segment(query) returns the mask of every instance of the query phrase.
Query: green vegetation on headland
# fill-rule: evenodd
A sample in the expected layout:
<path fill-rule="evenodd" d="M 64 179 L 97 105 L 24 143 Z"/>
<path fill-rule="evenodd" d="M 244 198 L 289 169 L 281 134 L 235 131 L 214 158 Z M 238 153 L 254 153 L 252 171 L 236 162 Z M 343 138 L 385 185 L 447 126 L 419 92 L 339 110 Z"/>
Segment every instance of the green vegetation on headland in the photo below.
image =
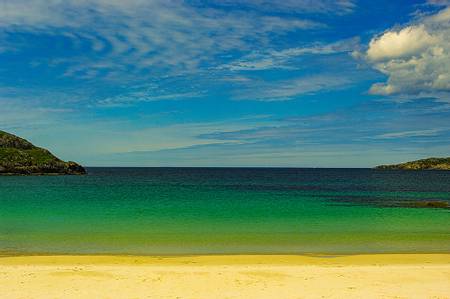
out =
<path fill-rule="evenodd" d="M 413 161 L 399 164 L 389 165 L 382 165 L 375 167 L 376 169 L 387 170 L 450 170 L 450 157 L 445 158 L 430 158 Z"/>
<path fill-rule="evenodd" d="M 34 146 L 34 145 L 26 140 L 0 130 L 0 175 L 9 174 L 34 175 L 70 174 L 77 175 L 86 174 L 85 169 L 80 165 L 72 161 L 66 162 L 59 159 L 49 152 L 48 150 Z"/>

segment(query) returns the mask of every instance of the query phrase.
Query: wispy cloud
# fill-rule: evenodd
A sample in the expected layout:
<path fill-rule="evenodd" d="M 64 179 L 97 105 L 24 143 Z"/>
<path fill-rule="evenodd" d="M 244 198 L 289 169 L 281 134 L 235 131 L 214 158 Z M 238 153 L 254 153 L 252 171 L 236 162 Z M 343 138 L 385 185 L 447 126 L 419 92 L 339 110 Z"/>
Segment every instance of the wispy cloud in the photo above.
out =
<path fill-rule="evenodd" d="M 272 101 L 285 101 L 292 100 L 300 96 L 316 94 L 317 93 L 340 89 L 350 85 L 353 82 L 348 78 L 341 76 L 327 75 L 308 76 L 286 80 L 270 81 L 257 80 L 250 83 L 245 83 L 246 86 L 235 92 L 234 97 L 235 100 L 247 100 L 271 102 Z"/>
<path fill-rule="evenodd" d="M 290 13 L 309 14 L 309 13 L 338 15 L 347 14 L 353 12 L 356 7 L 356 0 L 322 0 L 318 1 L 304 0 L 286 0 L 282 1 L 272 0 L 213 0 L 212 2 L 219 6 L 234 7 L 241 9 L 244 7 L 264 11 Z"/>
<path fill-rule="evenodd" d="M 47 107 L 37 107 L 30 103 L 19 102 L 13 99 L 0 97 L 0 129 L 5 130 L 21 130 L 25 129 L 32 130 L 39 127 L 49 127 L 57 124 L 59 120 L 72 111 L 64 109 L 59 109 Z"/>
<path fill-rule="evenodd" d="M 139 161 L 148 165 L 178 165 L 191 166 L 195 165 L 236 166 L 304 166 L 315 167 L 319 166 L 336 167 L 360 166 L 365 167 L 380 164 L 425 157 L 431 155 L 442 156 L 448 153 L 450 146 L 446 141 L 450 136 L 450 127 L 447 120 L 450 114 L 450 110 L 444 104 L 430 101 L 423 101 L 419 103 L 408 103 L 399 105 L 391 102 L 374 102 L 357 105 L 348 110 L 313 116 L 303 116 L 261 123 L 252 128 L 233 130 L 221 130 L 217 128 L 211 132 L 213 126 L 196 137 L 200 139 L 214 141 L 214 143 L 199 144 L 197 140 L 194 144 L 184 147 L 147 151 L 124 152 L 109 158 L 118 160 L 125 164 Z"/>
<path fill-rule="evenodd" d="M 230 63 L 217 67 L 220 69 L 228 69 L 232 71 L 253 70 L 257 71 L 262 70 L 281 68 L 282 69 L 294 69 L 300 66 L 293 66 L 292 60 L 299 57 L 307 55 L 330 55 L 335 54 L 350 53 L 359 49 L 360 47 L 360 41 L 358 37 L 355 38 L 347 39 L 330 43 L 317 43 L 301 47 L 290 48 L 281 50 L 260 51 L 252 53 Z"/>
<path fill-rule="evenodd" d="M 448 0 L 428 0 L 427 3 L 428 5 L 445 6 L 450 5 L 450 1 Z"/>
<path fill-rule="evenodd" d="M 256 45 L 266 46 L 274 36 L 300 30 L 309 30 L 321 27 L 321 23 L 296 17 L 280 17 L 249 12 L 214 9 L 202 9 L 189 5 L 182 1 L 143 1 L 139 0 L 121 1 L 90 0 L 80 1 L 56 1 L 38 0 L 34 1 L 14 0 L 7 0 L 0 3 L 0 30 L 10 34 L 25 32 L 40 35 L 58 36 L 72 43 L 72 48 L 81 48 L 84 54 L 80 56 L 80 52 L 73 57 L 60 57 L 58 62 L 67 68 L 66 75 L 86 78 L 103 76 L 113 78 L 119 74 L 133 74 L 137 76 L 147 72 L 158 75 L 169 72 L 196 72 L 203 63 L 213 63 L 215 55 L 232 51 L 244 51 Z"/>
<path fill-rule="evenodd" d="M 349 110 L 343 110 L 338 112 L 306 117 L 296 117 L 285 119 L 281 122 L 274 123 L 270 126 L 261 127 L 250 130 L 227 132 L 216 132 L 212 134 L 202 135 L 202 138 L 213 138 L 217 140 L 238 140 L 256 142 L 297 145 L 304 144 L 366 144 L 372 140 L 372 142 L 384 141 L 389 142 L 404 138 L 409 138 L 409 142 L 413 143 L 422 139 L 439 141 L 443 138 L 447 138 L 450 132 L 450 126 L 447 120 L 450 114 L 450 108 L 442 103 L 434 103 L 429 101 L 421 105 L 412 103 L 400 104 L 384 102 L 375 102 L 358 105 Z"/>
<path fill-rule="evenodd" d="M 397 139 L 402 138 L 421 137 L 425 137 L 436 136 L 443 130 L 441 129 L 430 129 L 426 130 L 407 131 L 399 132 L 394 132 L 377 135 L 372 138 L 376 139 Z"/>
<path fill-rule="evenodd" d="M 135 105 L 144 102 L 168 101 L 167 100 L 173 101 L 177 101 L 202 97 L 203 95 L 197 92 L 174 93 L 166 94 L 162 94 L 156 95 L 151 92 L 147 91 L 137 91 L 106 98 L 98 101 L 96 105 L 100 107 L 121 107 Z"/>

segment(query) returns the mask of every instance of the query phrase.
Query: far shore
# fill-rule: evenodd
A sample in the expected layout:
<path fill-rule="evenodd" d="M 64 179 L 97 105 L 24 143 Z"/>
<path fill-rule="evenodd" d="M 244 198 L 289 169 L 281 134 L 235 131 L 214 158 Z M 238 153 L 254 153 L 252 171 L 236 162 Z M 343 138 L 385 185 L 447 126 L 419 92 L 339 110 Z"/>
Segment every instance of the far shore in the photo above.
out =
<path fill-rule="evenodd" d="M 0 287 L 3 298 L 146 298 L 276 298 L 450 298 L 450 254 L 373 254 L 375 255 L 321 256 L 291 255 L 216 255 L 194 256 L 99 256 L 95 255 L 77 256 L 26 256 L 0 257 Z"/>

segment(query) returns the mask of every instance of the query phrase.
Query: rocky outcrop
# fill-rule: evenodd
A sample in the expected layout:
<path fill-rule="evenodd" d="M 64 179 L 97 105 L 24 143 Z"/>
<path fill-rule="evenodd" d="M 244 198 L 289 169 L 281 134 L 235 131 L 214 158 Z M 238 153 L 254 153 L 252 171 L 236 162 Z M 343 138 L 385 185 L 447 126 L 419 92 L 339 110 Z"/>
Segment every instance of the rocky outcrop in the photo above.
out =
<path fill-rule="evenodd" d="M 35 146 L 26 140 L 3 131 L 0 131 L 0 175 L 10 174 L 31 175 L 62 175 L 66 174 L 73 175 L 79 175 L 86 174 L 86 170 L 80 165 L 72 161 L 66 162 L 61 160 L 45 149 Z"/>
<path fill-rule="evenodd" d="M 375 167 L 376 169 L 387 170 L 450 170 L 450 157 L 445 158 L 430 158 L 413 161 L 399 164 L 389 165 L 382 165 Z"/>
<path fill-rule="evenodd" d="M 423 201 L 416 201 L 407 203 L 405 206 L 409 207 L 420 208 L 450 208 L 450 206 L 449 202 L 441 200 L 427 200 Z"/>

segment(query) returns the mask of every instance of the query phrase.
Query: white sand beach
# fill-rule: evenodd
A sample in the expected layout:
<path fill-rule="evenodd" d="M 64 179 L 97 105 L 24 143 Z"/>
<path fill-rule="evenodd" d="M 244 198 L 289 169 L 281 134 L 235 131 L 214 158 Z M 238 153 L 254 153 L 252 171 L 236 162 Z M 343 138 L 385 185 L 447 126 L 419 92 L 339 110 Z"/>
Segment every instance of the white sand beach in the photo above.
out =
<path fill-rule="evenodd" d="M 189 298 L 193 299 L 230 298 L 262 299 L 267 298 L 438 298 L 450 298 L 450 254 L 381 254 L 332 257 L 322 256 L 232 255 L 224 256 L 158 257 L 106 256 L 34 256 L 4 257 L 0 258 L 0 282 L 1 298 L 9 299 L 98 298 Z"/>

